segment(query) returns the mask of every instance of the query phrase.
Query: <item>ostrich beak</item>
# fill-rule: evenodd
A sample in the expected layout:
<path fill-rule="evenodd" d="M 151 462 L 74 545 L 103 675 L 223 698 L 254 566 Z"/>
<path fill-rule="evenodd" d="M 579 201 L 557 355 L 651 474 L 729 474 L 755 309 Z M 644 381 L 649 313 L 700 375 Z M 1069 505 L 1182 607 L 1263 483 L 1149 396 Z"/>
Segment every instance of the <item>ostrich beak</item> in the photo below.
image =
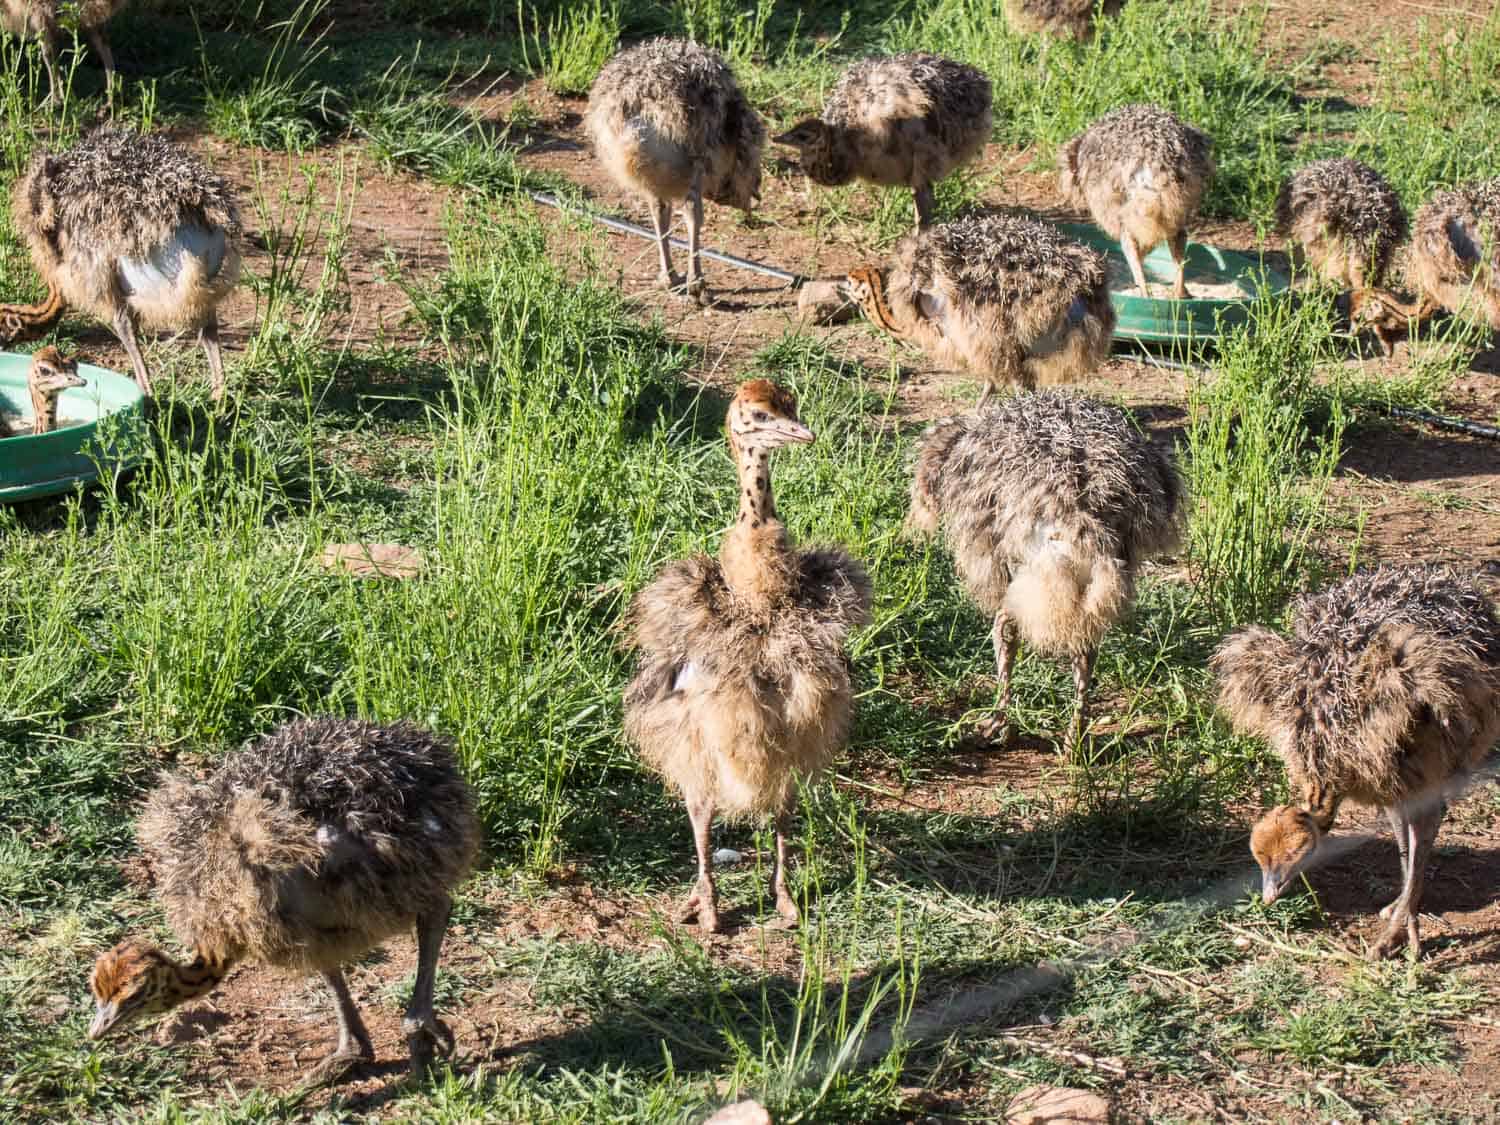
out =
<path fill-rule="evenodd" d="M 96 1014 L 88 1030 L 88 1039 L 93 1040 L 98 1040 L 108 1035 L 118 1021 L 120 1014 L 117 1003 L 113 1002 L 104 1003 L 100 1002 L 97 1008 Z"/>
<path fill-rule="evenodd" d="M 1289 874 L 1282 873 L 1268 869 L 1263 872 L 1262 900 L 1265 905 L 1273 904 L 1284 893 L 1291 878 Z"/>
<path fill-rule="evenodd" d="M 815 434 L 809 429 L 799 423 L 788 420 L 781 423 L 780 430 L 788 443 L 803 444 L 812 444 L 815 440 Z"/>

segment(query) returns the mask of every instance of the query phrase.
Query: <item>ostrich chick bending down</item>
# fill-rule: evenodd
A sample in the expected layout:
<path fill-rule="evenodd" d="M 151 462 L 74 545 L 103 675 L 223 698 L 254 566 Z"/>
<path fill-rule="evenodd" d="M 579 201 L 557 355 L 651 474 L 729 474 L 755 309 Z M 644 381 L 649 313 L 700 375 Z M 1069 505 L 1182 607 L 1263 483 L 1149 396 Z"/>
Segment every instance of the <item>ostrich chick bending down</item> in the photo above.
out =
<path fill-rule="evenodd" d="M 764 126 L 739 88 L 733 73 L 717 52 L 692 42 L 658 39 L 622 50 L 602 68 L 591 89 L 584 123 L 599 160 L 617 184 L 650 200 L 664 286 L 673 290 L 679 283 L 671 267 L 669 233 L 672 202 L 682 202 L 689 240 L 688 294 L 703 300 L 706 292 L 699 252 L 704 198 L 749 212 L 759 197 Z"/>
<path fill-rule="evenodd" d="M 453 1035 L 432 1011 L 436 966 L 450 910 L 450 891 L 468 875 L 476 855 L 480 833 L 471 795 L 447 741 L 411 724 L 383 726 L 336 717 L 290 722 L 227 758 L 214 775 L 201 783 L 179 776 L 168 778 L 149 798 L 138 834 L 152 861 L 170 926 L 194 957 L 182 965 L 138 938 L 128 938 L 98 958 L 90 980 L 98 1010 L 88 1035 L 93 1039 L 212 991 L 241 960 L 321 973 L 337 1003 L 338 1047 L 310 1076 L 315 1081 L 331 1081 L 375 1052 L 340 968 L 343 964 L 415 925 L 418 948 L 418 974 L 403 1023 L 414 1071 L 426 1069 L 438 1044 L 451 1051 Z"/>
<path fill-rule="evenodd" d="M 893 265 L 887 272 L 869 266 L 851 272 L 844 281 L 848 296 L 873 324 L 900 338 L 909 339 L 942 362 L 973 371 L 986 379 L 981 404 L 1002 384 L 1023 387 L 1076 380 L 1094 369 L 1108 354 L 1116 317 L 1109 299 L 1107 266 L 1103 254 L 1069 239 L 1051 225 L 1013 214 L 968 217 L 909 235 L 896 248 Z"/>
<path fill-rule="evenodd" d="M 626 621 L 631 646 L 640 651 L 638 670 L 624 697 L 625 729 L 645 760 L 683 795 L 691 821 L 698 860 L 698 882 L 679 913 L 682 922 L 696 917 L 704 932 L 718 932 L 719 922 L 709 843 L 713 814 L 775 817 L 776 852 L 771 883 L 777 911 L 792 925 L 799 911 L 786 887 L 787 832 L 797 776 L 812 777 L 826 767 L 847 739 L 852 703 L 845 643 L 850 632 L 868 621 L 872 587 L 862 566 L 839 549 L 792 549 L 774 506 L 769 475 L 769 455 L 782 445 L 812 442 L 813 434 L 799 422 L 792 394 L 765 379 L 744 383 L 729 406 L 726 429 L 739 480 L 739 516 L 723 539 L 718 559 L 699 556 L 671 563 L 632 602 Z"/>
<path fill-rule="evenodd" d="M 1315 272 L 1327 282 L 1356 292 L 1383 284 L 1394 252 L 1408 235 L 1408 218 L 1397 194 L 1380 174 L 1364 163 L 1348 158 L 1316 161 L 1299 169 L 1283 185 L 1276 204 L 1276 231 L 1298 249 Z M 1390 333 L 1377 324 L 1376 333 L 1388 356 L 1392 350 Z"/>
<path fill-rule="evenodd" d="M 1264 901 L 1275 902 L 1301 871 L 1313 863 L 1344 799 L 1385 809 L 1401 856 L 1402 887 L 1398 898 L 1381 912 L 1389 927 L 1372 952 L 1382 958 L 1409 942 L 1414 954 L 1419 946 L 1418 916 L 1426 864 L 1443 818 L 1445 790 L 1479 763 L 1500 736 L 1500 621 L 1481 592 L 1450 569 L 1438 567 L 1384 567 L 1359 573 L 1292 605 L 1290 637 L 1257 626 L 1244 629 L 1224 642 L 1212 659 L 1221 705 L 1236 730 L 1265 737 L 1282 757 L 1302 807 L 1275 807 L 1254 826 L 1250 847 L 1262 871 Z"/>
<path fill-rule="evenodd" d="M 78 0 L 66 4 L 58 0 L 0 0 L 0 27 L 21 38 L 34 37 L 39 41 L 49 83 L 49 93 L 43 104 L 52 104 L 59 99 L 62 88 L 57 72 L 58 40 L 64 34 L 59 18 L 68 7 L 76 12 L 77 26 L 89 39 L 104 70 L 107 106 L 113 110 L 114 59 L 102 29 L 125 6 L 128 0 Z"/>
<path fill-rule="evenodd" d="M 206 352 L 216 402 L 224 398 L 224 373 L 218 338 L 217 307 L 236 285 L 241 268 L 239 211 L 229 185 L 184 148 L 159 137 L 100 128 L 65 152 L 36 154 L 13 188 L 13 218 L 50 293 L 41 305 L 0 305 L 0 343 L 8 344 L 45 332 L 69 303 L 109 323 L 130 357 L 136 381 L 144 393 L 151 394 L 150 376 L 137 339 L 137 325 L 173 331 L 196 331 Z"/>
<path fill-rule="evenodd" d="M 1189 296 L 1185 282 L 1186 227 L 1199 206 L 1214 171 L 1209 136 L 1155 105 L 1131 104 L 1109 112 L 1063 146 L 1059 154 L 1061 192 L 1073 206 L 1086 206 L 1097 225 L 1120 243 L 1136 286 L 1148 297 L 1150 293 L 1141 259 L 1165 239 L 1178 269 L 1173 295 L 1178 300 Z"/>
<path fill-rule="evenodd" d="M 918 229 L 930 224 L 935 200 L 932 186 L 980 153 L 990 136 L 992 91 L 989 79 L 976 68 L 931 54 L 915 53 L 858 61 L 846 70 L 825 101 L 821 117 L 804 120 L 773 141 L 800 149 L 800 166 L 811 181 L 824 186 L 840 186 L 858 178 L 882 186 L 912 187 Z"/>
<path fill-rule="evenodd" d="M 1171 460 L 1137 431 L 1123 410 L 1085 398 L 1053 390 L 1013 395 L 988 412 L 939 422 L 923 437 L 912 483 L 909 527 L 928 534 L 941 528 L 965 587 L 982 610 L 994 618 L 992 637 L 997 666 L 999 699 L 996 716 L 982 729 L 997 741 L 1006 741 L 1011 672 L 1021 638 L 1043 653 L 1070 656 L 1077 704 L 1063 747 L 1069 754 L 1080 740 L 1087 718 L 1087 691 L 1099 640 L 1132 603 L 1136 574 L 1143 559 L 1172 550 L 1180 540 L 1186 490 Z"/>
<path fill-rule="evenodd" d="M 1409 304 L 1387 290 L 1371 289 L 1362 294 L 1362 303 L 1352 311 L 1378 332 L 1391 333 L 1426 319 L 1442 308 L 1457 314 L 1474 315 L 1500 332 L 1500 178 L 1437 193 L 1416 213 L 1407 258 L 1407 274 L 1418 289 L 1418 300 Z"/>
<path fill-rule="evenodd" d="M 64 357 L 54 346 L 46 346 L 33 353 L 28 374 L 28 387 L 32 410 L 32 435 L 40 435 L 56 430 L 58 423 L 58 400 L 63 390 L 85 386 L 87 381 L 78 375 L 76 360 Z M 0 415 L 0 438 L 19 436 Z"/>
<path fill-rule="evenodd" d="M 1123 8 L 1124 0 L 1104 0 L 1101 6 L 1093 0 L 1005 0 L 1005 12 L 1010 25 L 1020 31 L 1031 34 L 1043 33 L 1083 41 L 1093 34 L 1096 6 L 1107 17 L 1117 16 Z"/>

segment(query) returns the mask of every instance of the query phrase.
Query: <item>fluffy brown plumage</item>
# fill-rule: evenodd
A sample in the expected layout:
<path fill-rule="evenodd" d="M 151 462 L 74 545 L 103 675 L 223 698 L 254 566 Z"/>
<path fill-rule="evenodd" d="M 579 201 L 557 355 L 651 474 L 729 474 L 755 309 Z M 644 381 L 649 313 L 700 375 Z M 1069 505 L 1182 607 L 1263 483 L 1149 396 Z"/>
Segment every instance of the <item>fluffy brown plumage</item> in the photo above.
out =
<path fill-rule="evenodd" d="M 1473 315 L 1500 331 L 1500 178 L 1437 193 L 1416 213 L 1406 272 L 1424 298 L 1454 313 Z"/>
<path fill-rule="evenodd" d="M 58 44 L 63 32 L 63 15 L 66 10 L 75 13 L 77 26 L 89 39 L 105 72 L 107 104 L 112 108 L 114 65 L 112 54 L 103 32 L 105 25 L 128 4 L 126 0 L 0 0 L 0 24 L 10 33 L 22 38 L 33 37 L 39 40 L 49 81 L 48 103 L 57 100 L 61 89 L 56 68 Z"/>
<path fill-rule="evenodd" d="M 1500 737 L 1500 621 L 1482 592 L 1449 568 L 1381 567 L 1360 573 L 1293 604 L 1289 637 L 1259 626 L 1241 630 L 1222 644 L 1211 662 L 1219 681 L 1219 703 L 1237 730 L 1265 738 L 1283 759 L 1301 807 L 1275 809 L 1256 826 L 1251 845 L 1263 872 L 1265 900 L 1273 901 L 1311 860 L 1345 798 L 1387 810 L 1402 855 L 1403 893 L 1387 910 L 1390 925 L 1374 952 L 1385 956 L 1407 942 L 1418 946 L 1417 921 L 1425 863 L 1442 819 L 1445 788 L 1475 767 Z"/>
<path fill-rule="evenodd" d="M 1086 207 L 1098 226 L 1120 242 L 1138 289 L 1149 292 L 1141 258 L 1165 239 L 1179 270 L 1173 296 L 1188 297 L 1184 278 L 1187 226 L 1199 206 L 1214 171 L 1209 136 L 1155 105 L 1131 104 L 1110 111 L 1064 145 L 1059 154 L 1061 192 L 1075 206 Z"/>
<path fill-rule="evenodd" d="M 136 337 L 137 325 L 172 331 L 199 331 L 213 377 L 215 398 L 223 398 L 224 380 L 217 334 L 217 307 L 237 283 L 241 266 L 239 217 L 234 196 L 227 183 L 186 149 L 159 136 L 99 128 L 70 149 L 57 153 L 37 153 L 12 190 L 12 219 L 28 245 L 33 263 L 55 296 L 111 324 L 131 358 L 137 383 L 150 394 L 150 377 Z M 0 324 L 12 310 L 0 308 Z"/>
<path fill-rule="evenodd" d="M 1312 162 L 1293 173 L 1281 187 L 1276 206 L 1277 233 L 1300 248 L 1312 268 L 1324 279 L 1345 289 L 1382 284 L 1395 250 L 1407 238 L 1408 222 L 1404 207 L 1387 181 L 1374 169 L 1355 159 L 1339 158 Z"/>
<path fill-rule="evenodd" d="M 44 346 L 33 353 L 28 372 L 28 389 L 32 412 L 31 435 L 41 435 L 56 429 L 58 424 L 59 397 L 64 390 L 83 386 L 87 383 L 77 372 L 77 360 L 63 356 L 55 346 Z M 0 414 L 0 439 L 19 435 Z"/>
<path fill-rule="evenodd" d="M 1044 653 L 1072 658 L 1078 708 L 1064 745 L 1074 746 L 1086 721 L 1086 693 L 1095 651 L 1105 631 L 1122 616 L 1132 600 L 1137 570 L 1144 559 L 1173 549 L 1179 541 L 1185 508 L 1185 488 L 1171 460 L 1137 431 L 1124 411 L 1089 399 L 1054 390 L 1019 394 L 980 414 L 938 422 L 923 438 L 914 474 L 909 526 L 925 533 L 941 529 L 967 591 L 984 612 L 991 615 L 1001 698 L 992 730 L 1004 733 L 1010 671 L 1020 638 Z"/>
<path fill-rule="evenodd" d="M 1012 27 L 1027 34 L 1043 33 L 1080 40 L 1088 39 L 1093 34 L 1096 0 L 1005 0 L 1005 12 Z M 1103 0 L 1102 14 L 1111 17 L 1120 14 L 1125 0 Z"/>
<path fill-rule="evenodd" d="M 670 288 L 679 284 L 671 268 L 668 232 L 672 202 L 682 202 L 689 235 L 689 293 L 702 296 L 704 284 L 698 249 L 704 199 L 749 211 L 759 198 L 764 127 L 721 56 L 711 49 L 688 41 L 658 39 L 621 50 L 601 71 L 591 89 L 584 123 L 598 158 L 617 184 L 651 201 L 663 282 Z"/>
<path fill-rule="evenodd" d="M 897 246 L 891 267 L 886 272 L 868 268 L 851 272 L 845 283 L 850 296 L 873 323 L 899 337 L 909 339 L 942 363 L 967 369 L 985 378 L 984 402 L 997 386 L 1031 387 L 1074 380 L 1093 370 L 1107 356 L 1116 319 L 1108 294 L 1107 266 L 1103 254 L 1067 238 L 1051 225 L 1015 214 L 966 217 L 911 234 Z"/>
<path fill-rule="evenodd" d="M 791 922 L 798 910 L 784 885 L 786 824 L 798 777 L 813 777 L 827 766 L 846 740 L 852 705 L 845 645 L 850 631 L 867 622 L 872 590 L 864 569 L 840 549 L 792 549 L 771 497 L 768 459 L 783 444 L 810 442 L 814 437 L 798 420 L 791 395 L 767 380 L 744 383 L 730 405 L 726 427 L 740 482 L 739 517 L 724 537 L 718 559 L 699 556 L 671 563 L 633 601 L 625 622 L 629 645 L 639 652 L 637 672 L 624 694 L 625 730 L 647 763 L 682 794 L 693 823 L 700 878 L 682 913 L 712 933 L 718 925 L 708 834 L 715 811 L 734 817 L 772 815 L 776 818 L 777 859 L 771 880 L 778 910 Z"/>
<path fill-rule="evenodd" d="M 138 834 L 156 873 L 158 891 L 174 934 L 196 954 L 192 963 L 181 966 L 134 938 L 101 956 L 92 981 L 99 1008 L 91 1037 L 211 990 L 236 962 L 248 960 L 324 975 L 339 1005 L 340 1046 L 321 1068 L 327 1078 L 372 1055 L 371 1044 L 341 976 L 340 965 L 415 925 L 419 944 L 418 978 L 404 1024 L 415 1067 L 425 1066 L 435 1043 L 452 1038 L 432 1012 L 432 989 L 438 952 L 450 908 L 450 891 L 468 875 L 478 851 L 479 827 L 471 795 L 447 741 L 411 724 L 379 725 L 344 718 L 291 721 L 232 755 L 206 781 L 170 776 L 149 796 Z"/>
<path fill-rule="evenodd" d="M 979 154 L 990 136 L 992 91 L 989 79 L 976 68 L 931 54 L 913 53 L 858 61 L 847 69 L 826 98 L 821 117 L 804 120 L 773 140 L 799 149 L 801 168 L 813 182 L 826 186 L 840 186 L 858 178 L 883 186 L 906 186 L 913 189 L 918 227 L 929 224 L 934 204 L 933 185 Z"/>

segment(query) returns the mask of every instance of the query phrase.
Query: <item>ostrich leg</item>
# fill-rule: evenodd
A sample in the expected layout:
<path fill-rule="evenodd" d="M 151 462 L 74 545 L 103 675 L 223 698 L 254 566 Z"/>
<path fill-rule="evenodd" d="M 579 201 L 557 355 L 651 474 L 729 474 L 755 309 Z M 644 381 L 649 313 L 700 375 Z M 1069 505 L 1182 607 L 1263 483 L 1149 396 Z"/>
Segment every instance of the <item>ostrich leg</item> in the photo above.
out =
<path fill-rule="evenodd" d="M 431 1066 L 435 1046 L 440 1046 L 445 1054 L 452 1054 L 455 1043 L 451 1030 L 435 1016 L 433 998 L 438 958 L 451 911 L 451 901 L 445 897 L 443 905 L 417 918 L 418 967 L 411 1000 L 403 1016 L 403 1031 L 406 1035 L 413 1076 L 424 1076 Z"/>
<path fill-rule="evenodd" d="M 1070 756 L 1076 753 L 1088 723 L 1088 688 L 1091 680 L 1096 651 L 1090 651 L 1075 655 L 1072 662 L 1072 668 L 1075 692 L 1075 707 L 1063 747 L 1064 754 Z"/>
<path fill-rule="evenodd" d="M 1386 809 L 1387 818 L 1391 825 L 1400 856 L 1402 888 L 1403 894 L 1409 878 L 1410 851 L 1409 826 L 1405 813 L 1395 805 Z M 1402 896 L 1398 893 L 1398 897 L 1382 909 L 1379 916 L 1383 919 L 1389 919 L 1400 903 Z"/>
<path fill-rule="evenodd" d="M 335 1000 L 339 1034 L 337 1045 L 334 1052 L 322 1060 L 310 1073 L 304 1083 L 305 1087 L 315 1087 L 335 1082 L 360 1063 L 374 1061 L 375 1055 L 371 1040 L 340 969 L 332 969 L 322 974 Z"/>
<path fill-rule="evenodd" d="M 106 86 L 106 103 L 108 112 L 112 115 L 114 107 L 113 101 L 115 69 L 112 52 L 100 29 L 96 27 L 87 30 L 87 36 L 103 67 Z"/>
<path fill-rule="evenodd" d="M 215 404 L 222 404 L 225 392 L 225 376 L 219 340 L 217 316 L 213 312 L 200 330 L 200 340 L 205 352 L 212 379 L 212 394 Z"/>
<path fill-rule="evenodd" d="M 678 283 L 671 266 L 670 245 L 671 206 L 668 200 L 654 200 L 652 217 L 658 247 L 661 282 L 666 289 L 672 289 Z"/>
<path fill-rule="evenodd" d="M 1008 719 L 1008 711 L 1011 699 L 1011 675 L 1018 649 L 1019 639 L 1016 625 L 1002 610 L 996 614 L 992 630 L 992 642 L 997 666 L 997 690 L 998 698 L 995 714 L 980 724 L 978 733 L 987 740 L 1003 747 L 1010 744 L 1012 732 Z"/>
<path fill-rule="evenodd" d="M 1387 931 L 1371 951 L 1371 959 L 1380 959 L 1391 955 L 1405 943 L 1413 957 L 1420 955 L 1418 916 L 1423 887 L 1426 861 L 1435 841 L 1442 818 L 1441 810 L 1430 810 L 1419 815 L 1407 817 L 1409 854 L 1401 897 L 1393 904 L 1388 919 Z"/>
<path fill-rule="evenodd" d="M 715 933 L 719 931 L 716 896 L 712 870 L 712 854 L 710 850 L 710 832 L 714 808 L 712 800 L 707 797 L 689 801 L 688 810 L 693 829 L 698 861 L 698 877 L 696 886 L 678 910 L 678 921 L 686 922 L 696 917 L 704 933 Z"/>
<path fill-rule="evenodd" d="M 935 203 L 935 193 L 931 184 L 926 184 L 914 189 L 914 203 L 917 227 L 919 230 L 927 228 L 931 224 Z"/>
<path fill-rule="evenodd" d="M 1176 266 L 1176 279 L 1172 297 L 1178 299 L 1187 299 L 1190 295 L 1185 284 L 1185 273 L 1186 265 L 1185 258 L 1187 237 L 1185 229 L 1180 229 L 1168 239 L 1169 250 Z"/>
<path fill-rule="evenodd" d="M 701 304 L 706 303 L 706 283 L 703 275 L 700 254 L 700 237 L 704 214 L 700 183 L 696 179 L 684 204 L 689 240 L 689 269 L 686 293 Z"/>
<path fill-rule="evenodd" d="M 1141 292 L 1143 296 L 1150 297 L 1151 293 L 1143 267 L 1140 250 L 1132 237 L 1128 233 L 1121 236 L 1121 247 L 1128 264 L 1135 285 Z"/>
<path fill-rule="evenodd" d="M 136 336 L 134 320 L 128 308 L 122 305 L 116 310 L 114 317 L 114 329 L 131 361 L 136 382 L 141 390 L 148 398 L 152 396 L 149 372 Z"/>
<path fill-rule="evenodd" d="M 788 856 L 788 837 L 791 817 L 789 809 L 783 809 L 775 818 L 775 854 L 771 882 L 771 887 L 777 910 L 790 928 L 796 926 L 800 920 L 799 911 L 793 898 L 786 887 L 786 875 Z"/>

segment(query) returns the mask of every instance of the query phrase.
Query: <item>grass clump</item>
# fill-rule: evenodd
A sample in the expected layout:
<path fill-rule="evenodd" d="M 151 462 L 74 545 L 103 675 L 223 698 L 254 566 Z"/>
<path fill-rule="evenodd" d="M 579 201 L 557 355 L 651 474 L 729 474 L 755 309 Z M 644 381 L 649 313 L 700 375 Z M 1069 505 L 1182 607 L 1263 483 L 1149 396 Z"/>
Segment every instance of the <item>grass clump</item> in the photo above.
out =
<path fill-rule="evenodd" d="M 540 70 L 550 90 L 565 95 L 579 95 L 587 92 L 601 69 L 619 46 L 620 28 L 620 11 L 618 1 L 593 0 L 592 4 L 575 5 L 555 12 L 550 18 L 544 38 L 538 24 L 534 22 L 532 40 L 540 62 Z"/>

